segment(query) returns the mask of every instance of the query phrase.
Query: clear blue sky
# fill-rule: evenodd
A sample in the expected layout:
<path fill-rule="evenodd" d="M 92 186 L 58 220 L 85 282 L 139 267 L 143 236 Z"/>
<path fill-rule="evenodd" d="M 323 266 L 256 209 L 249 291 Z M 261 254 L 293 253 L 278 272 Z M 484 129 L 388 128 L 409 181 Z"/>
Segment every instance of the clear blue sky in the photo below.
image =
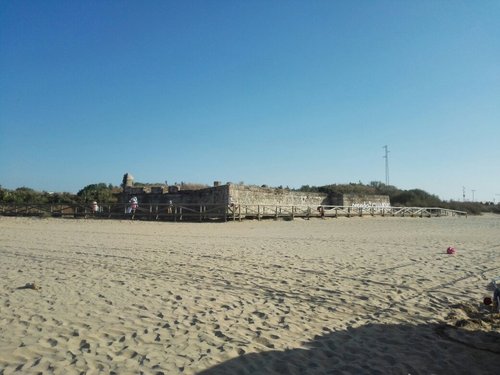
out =
<path fill-rule="evenodd" d="M 6 1 L 0 2 L 0 185 L 10 189 L 26 186 L 39 190 L 76 192 L 88 184 L 103 182 L 119 185 L 126 171 L 142 182 L 194 182 L 211 184 L 215 180 L 296 187 L 335 183 L 385 181 L 384 144 L 389 146 L 390 184 L 403 189 L 420 188 L 446 199 L 461 199 L 463 185 L 470 200 L 475 189 L 475 200 L 500 200 L 500 154 L 500 1 L 313 1 L 309 0 L 223 1 Z"/>

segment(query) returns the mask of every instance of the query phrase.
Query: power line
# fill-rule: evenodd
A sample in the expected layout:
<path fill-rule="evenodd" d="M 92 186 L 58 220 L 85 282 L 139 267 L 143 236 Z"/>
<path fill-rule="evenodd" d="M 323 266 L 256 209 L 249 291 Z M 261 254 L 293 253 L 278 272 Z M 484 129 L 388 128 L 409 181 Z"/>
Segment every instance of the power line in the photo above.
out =
<path fill-rule="evenodd" d="M 388 152 L 389 154 L 388 146 L 386 145 L 382 147 L 385 149 L 385 155 L 382 157 L 385 158 L 385 184 L 388 185 L 389 185 L 389 167 Z"/>

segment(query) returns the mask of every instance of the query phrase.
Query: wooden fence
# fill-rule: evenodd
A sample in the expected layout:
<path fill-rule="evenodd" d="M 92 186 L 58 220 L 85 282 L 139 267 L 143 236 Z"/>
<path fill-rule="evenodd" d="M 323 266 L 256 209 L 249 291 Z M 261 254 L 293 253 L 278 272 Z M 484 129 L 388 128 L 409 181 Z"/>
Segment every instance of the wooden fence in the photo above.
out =
<path fill-rule="evenodd" d="M 467 216 L 467 212 L 434 207 L 406 207 L 372 206 L 363 207 L 322 205 L 321 206 L 253 205 L 190 204 L 156 204 L 142 203 L 136 210 L 131 210 L 128 203 L 106 203 L 100 205 L 98 210 L 94 211 L 91 205 L 69 204 L 0 204 L 0 215 L 7 216 L 69 217 L 74 218 L 123 219 L 177 221 L 207 221 L 216 220 L 221 221 L 251 219 L 259 220 L 272 218 L 292 220 L 296 218 L 309 218 L 313 217 L 326 218 L 374 216 L 409 217 Z"/>

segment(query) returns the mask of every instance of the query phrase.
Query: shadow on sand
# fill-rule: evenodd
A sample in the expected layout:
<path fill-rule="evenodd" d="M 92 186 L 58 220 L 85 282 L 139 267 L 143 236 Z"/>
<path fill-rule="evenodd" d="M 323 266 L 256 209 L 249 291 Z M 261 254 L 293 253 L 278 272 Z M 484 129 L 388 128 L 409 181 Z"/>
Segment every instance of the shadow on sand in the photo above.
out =
<path fill-rule="evenodd" d="M 243 355 L 201 372 L 202 375 L 225 374 L 403 374 L 500 374 L 500 334 L 498 330 L 488 332 L 467 330 L 448 325 L 429 324 L 425 325 L 392 325 L 370 324 L 358 328 L 329 333 L 304 344 L 303 348 L 284 351 L 272 351 Z"/>

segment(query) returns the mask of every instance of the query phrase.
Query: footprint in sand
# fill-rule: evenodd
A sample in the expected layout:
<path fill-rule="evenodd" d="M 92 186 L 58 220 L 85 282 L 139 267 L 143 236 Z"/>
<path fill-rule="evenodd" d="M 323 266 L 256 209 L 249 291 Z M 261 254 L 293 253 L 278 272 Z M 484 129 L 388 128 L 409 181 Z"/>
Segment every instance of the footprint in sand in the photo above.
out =
<path fill-rule="evenodd" d="M 90 352 L 90 345 L 86 340 L 82 340 L 80 343 L 80 351 L 84 352 L 84 351 L 88 353 Z"/>
<path fill-rule="evenodd" d="M 33 367 L 37 366 L 40 362 L 42 358 L 40 357 L 36 359 L 35 360 L 33 363 L 31 367 Z"/>
<path fill-rule="evenodd" d="M 220 330 L 216 330 L 215 332 L 214 330 L 214 335 L 217 337 L 222 338 L 226 338 L 226 337 Z"/>
<path fill-rule="evenodd" d="M 259 318 L 263 319 L 267 319 L 267 314 L 263 313 L 264 312 L 254 311 L 253 314 L 258 316 Z"/>
<path fill-rule="evenodd" d="M 267 338 L 261 336 L 254 338 L 254 342 L 258 343 L 272 349 L 275 348 L 275 345 L 270 342 Z"/>
<path fill-rule="evenodd" d="M 25 364 L 21 364 L 19 365 L 15 368 L 15 370 L 16 372 L 21 371 L 24 365 Z"/>

